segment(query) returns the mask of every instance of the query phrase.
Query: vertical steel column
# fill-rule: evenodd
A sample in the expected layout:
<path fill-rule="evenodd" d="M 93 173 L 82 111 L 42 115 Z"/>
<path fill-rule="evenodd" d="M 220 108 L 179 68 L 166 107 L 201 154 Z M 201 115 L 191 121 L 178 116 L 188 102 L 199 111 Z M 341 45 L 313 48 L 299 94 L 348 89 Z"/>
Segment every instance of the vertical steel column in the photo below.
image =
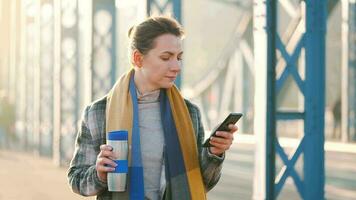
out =
<path fill-rule="evenodd" d="M 276 68 L 275 70 L 276 62 L 276 48 L 277 16 L 277 1 L 272 0 L 266 1 L 267 11 L 267 21 L 266 32 L 270 32 L 267 36 L 267 80 L 266 84 L 267 88 L 267 102 L 266 123 L 267 121 L 266 129 L 267 133 L 266 138 L 266 151 L 265 155 L 267 160 L 266 165 L 266 170 L 267 174 L 266 179 L 267 186 L 266 188 L 267 194 L 266 199 L 274 199 L 275 195 L 274 187 L 275 177 L 275 152 L 276 132 L 276 99 L 275 86 Z"/>
<path fill-rule="evenodd" d="M 40 155 L 51 156 L 52 154 L 53 132 L 53 77 L 54 55 L 54 15 L 53 0 L 41 0 L 40 23 L 40 33 L 41 37 L 40 46 L 40 97 L 39 101 L 40 105 L 39 119 L 40 121 L 39 125 L 40 139 Z"/>
<path fill-rule="evenodd" d="M 79 24 L 78 23 L 79 29 L 79 42 L 78 40 L 79 46 L 79 70 L 80 74 L 78 82 L 79 82 L 80 101 L 78 113 L 78 117 L 82 115 L 83 107 L 89 104 L 92 100 L 92 58 L 93 60 L 92 51 L 92 34 L 93 36 L 92 27 L 92 11 L 93 1 L 82 0 L 78 0 Z"/>
<path fill-rule="evenodd" d="M 79 66 L 78 61 L 79 57 L 78 38 L 78 0 L 62 0 L 61 11 L 61 73 L 61 85 L 60 83 L 61 91 L 61 132 L 60 132 L 62 139 L 63 161 L 67 162 L 71 159 L 74 149 L 74 143 L 77 130 L 77 122 L 79 118 L 78 114 L 79 112 L 79 101 L 80 97 L 79 92 L 79 72 Z"/>
<path fill-rule="evenodd" d="M 147 15 L 149 16 L 153 14 L 173 14 L 173 16 L 178 22 L 182 24 L 182 1 L 180 0 L 164 0 L 160 1 L 156 0 L 147 0 Z M 180 89 L 181 85 L 182 73 L 180 73 L 175 82 L 175 83 Z"/>
<path fill-rule="evenodd" d="M 34 149 L 35 153 L 39 155 L 40 153 L 40 145 L 41 141 L 40 128 L 40 86 L 41 82 L 40 75 L 40 42 L 41 38 L 40 25 L 40 16 L 41 18 L 40 12 L 41 14 L 40 0 L 33 0 L 34 3 L 36 8 L 34 19 L 35 19 L 35 36 L 34 34 L 35 42 L 34 49 L 32 50 L 34 53 L 34 63 L 33 84 L 33 121 L 27 123 L 33 123 L 34 141 Z"/>
<path fill-rule="evenodd" d="M 37 63 L 37 54 L 36 50 L 38 49 L 37 45 L 38 35 L 38 30 L 36 24 L 37 20 L 36 16 L 38 13 L 38 6 L 37 2 L 27 0 L 25 4 L 26 14 L 26 51 L 25 74 L 26 74 L 25 83 L 26 91 L 25 95 L 26 101 L 25 106 L 26 104 L 26 109 L 25 113 L 26 113 L 25 121 L 27 144 L 28 150 L 35 150 L 36 144 L 37 136 L 34 130 L 35 126 L 35 111 L 34 107 L 35 103 L 35 79 Z"/>
<path fill-rule="evenodd" d="M 10 52 L 9 75 L 9 91 L 8 95 L 9 101 L 13 106 L 14 110 L 13 117 L 15 129 L 11 134 L 15 134 L 12 138 L 16 138 L 15 142 L 18 142 L 19 137 L 16 136 L 16 121 L 17 123 L 16 110 L 18 109 L 18 105 L 16 105 L 19 99 L 19 96 L 17 96 L 18 88 L 19 77 L 20 51 L 20 12 L 21 4 L 20 0 L 11 0 L 11 6 L 10 35 Z M 11 142 L 8 146 L 11 146 L 12 141 L 8 141 Z M 16 144 L 19 145 L 19 143 Z"/>
<path fill-rule="evenodd" d="M 231 91 L 232 95 L 230 97 L 233 102 L 233 108 L 244 113 L 247 113 L 246 105 L 246 101 L 244 99 L 244 94 L 245 86 L 248 84 L 245 84 L 244 76 L 246 72 L 245 73 L 245 68 L 247 68 L 244 64 L 243 56 L 240 47 L 238 47 L 237 49 L 236 47 L 234 54 L 231 59 L 229 65 L 233 64 L 235 69 L 234 69 L 233 73 L 235 73 L 234 87 L 236 87 Z M 245 127 L 243 122 L 239 126 L 239 130 L 242 134 L 246 132 Z"/>
<path fill-rule="evenodd" d="M 258 48 L 254 48 L 255 54 L 255 68 L 255 91 L 254 104 L 255 108 L 254 121 L 254 129 L 255 135 L 258 140 L 256 140 L 255 174 L 254 185 L 254 199 L 274 199 L 275 193 L 274 183 L 275 177 L 275 149 L 274 145 L 276 138 L 275 128 L 276 124 L 275 113 L 275 106 L 276 102 L 275 95 L 275 76 L 276 54 L 275 56 L 276 47 L 275 43 L 276 37 L 276 0 L 269 0 L 262 2 L 254 3 L 254 43 L 259 45 Z"/>
<path fill-rule="evenodd" d="M 61 165 L 62 154 L 61 128 L 61 0 L 54 0 L 54 45 L 54 59 L 53 82 L 53 143 L 53 161 L 57 166 Z"/>
<path fill-rule="evenodd" d="M 10 37 L 10 60 L 9 67 L 10 65 L 9 74 L 9 92 L 8 97 L 9 95 L 10 102 L 15 103 L 16 95 L 16 82 L 17 78 L 16 73 L 18 68 L 17 66 L 19 63 L 19 52 L 18 54 L 19 48 L 19 17 L 19 5 L 20 1 L 18 0 L 14 0 L 12 1 L 11 2 L 11 6 Z"/>
<path fill-rule="evenodd" d="M 55 163 L 60 165 L 61 163 L 69 161 L 72 155 L 74 148 L 73 144 L 76 134 L 78 117 L 79 97 L 78 92 L 79 88 L 78 79 L 78 54 L 78 8 L 77 0 L 57 0 L 55 3 L 56 18 L 55 33 L 55 63 L 54 78 L 55 82 L 54 89 L 54 127 L 53 156 Z"/>
<path fill-rule="evenodd" d="M 93 18 L 92 31 L 93 29 L 92 43 L 93 47 L 92 48 L 93 53 L 92 64 L 92 99 L 96 99 L 101 97 L 105 95 L 111 88 L 115 82 L 116 78 L 116 68 L 115 70 L 116 62 L 116 12 L 115 1 L 109 0 L 94 0 L 93 5 Z"/>
<path fill-rule="evenodd" d="M 349 9 L 349 17 L 350 21 L 349 32 L 349 45 L 350 43 L 349 50 L 349 56 L 350 76 L 350 95 L 349 100 L 350 98 L 350 103 L 352 106 L 350 113 L 350 124 L 351 122 L 350 131 L 350 137 L 352 141 L 356 141 L 356 0 L 350 0 Z"/>
<path fill-rule="evenodd" d="M 324 167 L 324 126 L 325 122 L 324 118 L 325 106 L 325 45 L 327 2 L 323 0 L 308 0 L 306 3 L 306 31 L 305 40 L 306 66 L 305 89 L 305 123 L 304 128 L 305 134 L 304 157 L 304 185 L 305 199 L 311 200 L 318 199 L 324 199 L 325 170 Z"/>
<path fill-rule="evenodd" d="M 349 106 L 348 91 L 349 75 L 348 57 L 349 45 L 348 41 L 349 31 L 349 0 L 342 0 L 342 56 L 341 87 L 341 138 L 342 142 L 347 142 L 349 137 L 348 138 L 349 132 L 348 128 L 349 126 Z"/>
<path fill-rule="evenodd" d="M 342 141 L 345 142 L 353 140 L 356 140 L 356 87 L 356 34 L 356 0 L 342 0 L 342 80 L 342 124 Z"/>
<path fill-rule="evenodd" d="M 53 143 L 53 151 L 52 149 L 53 157 L 53 161 L 57 166 L 61 165 L 62 152 L 61 143 L 61 115 L 61 105 L 60 107 L 61 91 L 60 82 L 61 76 L 61 19 L 61 0 L 54 0 L 54 59 L 53 82 Z"/>
<path fill-rule="evenodd" d="M 19 60 L 18 71 L 22 73 L 17 74 L 16 94 L 15 105 L 16 103 L 15 113 L 16 117 L 15 132 L 17 137 L 20 141 L 19 145 L 22 150 L 27 148 L 27 142 L 25 122 L 26 120 L 26 82 L 26 58 L 27 60 L 26 53 L 26 31 L 27 33 L 26 24 L 26 5 L 24 1 L 20 1 L 20 10 L 19 14 L 20 20 L 20 29 Z"/>
<path fill-rule="evenodd" d="M 10 30 L 11 24 L 10 25 L 11 16 L 10 18 L 11 12 L 11 6 L 12 2 L 8 1 L 2 1 L 0 4 L 0 25 L 2 29 L 1 32 L 0 42 L 1 46 L 0 53 L 0 89 L 2 93 L 3 91 L 5 95 L 8 95 L 9 91 L 9 72 L 10 68 L 9 67 L 10 61 L 9 57 L 10 51 L 9 52 L 10 43 L 9 39 L 11 38 L 10 34 Z"/>

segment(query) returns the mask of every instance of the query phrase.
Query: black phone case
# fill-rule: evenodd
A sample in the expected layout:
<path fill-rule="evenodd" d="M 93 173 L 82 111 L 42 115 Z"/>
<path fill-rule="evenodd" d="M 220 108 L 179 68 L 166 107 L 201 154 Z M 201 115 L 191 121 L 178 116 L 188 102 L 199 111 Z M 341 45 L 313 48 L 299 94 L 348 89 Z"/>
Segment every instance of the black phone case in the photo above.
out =
<path fill-rule="evenodd" d="M 244 115 L 241 113 L 230 113 L 225 120 L 214 129 L 211 134 L 209 138 L 204 142 L 203 147 L 208 147 L 213 146 L 208 142 L 210 141 L 210 137 L 215 136 L 216 131 L 229 131 L 228 126 L 230 124 L 234 124 Z"/>

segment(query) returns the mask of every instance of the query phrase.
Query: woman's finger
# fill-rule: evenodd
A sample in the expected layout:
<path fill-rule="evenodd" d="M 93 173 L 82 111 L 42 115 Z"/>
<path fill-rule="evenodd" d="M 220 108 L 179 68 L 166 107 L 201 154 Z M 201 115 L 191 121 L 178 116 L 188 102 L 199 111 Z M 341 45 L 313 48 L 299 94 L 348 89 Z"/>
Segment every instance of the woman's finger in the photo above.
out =
<path fill-rule="evenodd" d="M 99 172 L 110 172 L 115 171 L 115 168 L 101 165 L 100 165 L 96 167 L 96 170 Z"/>
<path fill-rule="evenodd" d="M 102 151 L 98 154 L 98 158 L 102 157 L 106 157 L 112 159 L 112 160 L 115 159 L 114 153 L 111 151 L 104 151 L 106 150 Z"/>
<path fill-rule="evenodd" d="M 232 139 L 221 138 L 217 137 L 211 137 L 210 140 L 216 143 L 228 145 L 232 144 Z"/>
<path fill-rule="evenodd" d="M 214 147 L 222 151 L 228 150 L 230 147 L 230 145 L 225 144 L 217 143 L 213 141 L 210 141 L 210 143 L 213 147 L 214 149 Z"/>
<path fill-rule="evenodd" d="M 236 125 L 232 124 L 231 123 L 228 127 L 230 131 L 228 132 L 232 133 L 236 132 L 238 129 L 238 127 Z"/>
<path fill-rule="evenodd" d="M 103 165 L 109 165 L 113 167 L 116 167 L 117 165 L 114 161 L 108 158 L 102 157 L 104 158 L 100 158 L 98 164 Z"/>
<path fill-rule="evenodd" d="M 100 145 L 100 150 L 102 151 L 106 151 L 104 150 L 108 151 L 112 151 L 113 147 L 109 145 L 103 144 L 104 145 Z"/>
<path fill-rule="evenodd" d="M 233 134 L 229 132 L 223 131 L 218 131 L 216 132 L 216 136 L 217 136 L 221 138 L 228 139 L 232 139 L 233 138 Z"/>

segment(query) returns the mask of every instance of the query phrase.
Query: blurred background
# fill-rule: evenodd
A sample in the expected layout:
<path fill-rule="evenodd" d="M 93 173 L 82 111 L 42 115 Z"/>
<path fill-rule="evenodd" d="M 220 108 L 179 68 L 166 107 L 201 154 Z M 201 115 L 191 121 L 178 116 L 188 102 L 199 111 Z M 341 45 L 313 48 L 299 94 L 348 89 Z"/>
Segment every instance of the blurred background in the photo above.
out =
<path fill-rule="evenodd" d="M 177 83 L 186 98 L 190 99 L 201 108 L 206 134 L 230 112 L 241 112 L 245 115 L 238 124 L 239 130 L 234 146 L 227 155 L 221 180 L 208 195 L 209 199 L 258 199 L 254 193 L 261 183 L 256 182 L 256 169 L 262 164 L 255 160 L 258 156 L 256 141 L 260 139 L 253 129 L 258 125 L 254 120 L 257 112 L 255 103 L 265 100 L 255 98 L 256 81 L 265 66 L 256 66 L 255 62 L 265 58 L 256 56 L 257 49 L 267 52 L 266 46 L 255 42 L 259 31 L 257 17 L 266 19 L 269 11 L 263 15 L 257 15 L 263 7 L 264 1 L 241 0 L 33 0 L 0 0 L 0 178 L 0 199 L 81 199 L 85 198 L 71 192 L 66 180 L 66 170 L 73 154 L 75 138 L 84 106 L 106 94 L 119 76 L 129 69 L 127 50 L 128 39 L 127 32 L 130 27 L 151 14 L 170 14 L 182 23 L 185 30 L 183 68 L 180 78 Z M 325 87 L 313 93 L 326 101 L 321 103 L 323 123 L 319 123 L 323 128 L 319 137 L 326 151 L 318 154 L 318 159 L 325 163 L 325 174 L 321 171 L 319 175 L 326 182 L 322 192 L 326 199 L 356 199 L 356 11 L 356 2 L 352 0 L 330 0 L 319 3 L 325 7 L 325 16 L 317 20 L 319 25 L 326 24 L 324 45 L 325 56 L 317 57 L 325 63 L 325 74 L 320 72 L 321 80 L 325 80 Z M 276 78 L 284 77 L 283 86 L 278 86 L 278 95 L 266 101 L 273 102 L 277 110 L 291 110 L 302 113 L 306 103 L 300 85 L 305 79 L 307 51 L 298 44 L 306 30 L 306 23 L 310 17 L 306 8 L 314 9 L 303 0 L 276 0 L 276 32 L 279 36 L 281 46 L 276 54 L 275 70 Z M 288 164 L 306 131 L 304 125 L 306 119 L 299 118 L 294 120 L 280 120 L 275 123 L 276 137 L 285 153 L 273 160 L 276 174 L 280 171 L 293 168 L 298 175 L 288 172 L 275 198 L 280 199 L 308 199 L 299 188 L 309 189 L 297 184 L 300 176 L 303 184 L 305 160 L 301 157 Z M 284 72 L 292 62 L 294 67 L 290 76 L 283 76 Z M 313 13 L 323 12 L 323 7 L 317 7 Z M 286 53 L 295 59 L 286 61 Z"/>

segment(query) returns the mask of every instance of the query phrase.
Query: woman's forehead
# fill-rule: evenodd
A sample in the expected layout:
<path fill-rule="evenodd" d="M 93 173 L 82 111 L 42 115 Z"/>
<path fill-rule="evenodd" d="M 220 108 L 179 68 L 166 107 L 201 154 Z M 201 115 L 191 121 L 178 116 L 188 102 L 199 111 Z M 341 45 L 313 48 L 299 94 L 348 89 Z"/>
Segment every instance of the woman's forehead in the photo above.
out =
<path fill-rule="evenodd" d="M 155 44 L 153 50 L 154 50 L 159 53 L 166 53 L 164 52 L 176 54 L 182 52 L 182 40 L 181 38 L 171 34 L 165 34 L 160 36 L 159 36 L 154 40 Z"/>

